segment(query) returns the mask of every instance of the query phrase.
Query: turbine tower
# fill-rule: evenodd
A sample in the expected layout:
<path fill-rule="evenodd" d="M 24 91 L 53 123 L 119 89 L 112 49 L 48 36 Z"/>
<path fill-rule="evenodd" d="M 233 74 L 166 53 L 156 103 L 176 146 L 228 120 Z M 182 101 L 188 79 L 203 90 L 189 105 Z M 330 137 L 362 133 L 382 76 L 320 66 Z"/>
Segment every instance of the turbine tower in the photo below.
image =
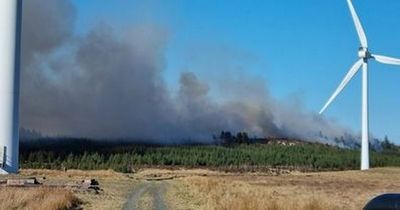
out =
<path fill-rule="evenodd" d="M 18 172 L 19 138 L 19 127 L 18 123 L 19 113 L 19 70 L 20 50 L 21 12 L 22 0 L 0 0 L 0 174 L 14 173 Z"/>
<path fill-rule="evenodd" d="M 368 89 L 368 62 L 372 59 L 384 64 L 400 65 L 400 59 L 379 55 L 371 54 L 368 48 L 368 42 L 363 28 L 351 0 L 347 0 L 348 5 L 357 31 L 361 46 L 358 51 L 359 60 L 352 66 L 338 87 L 321 110 L 320 113 L 321 115 L 340 93 L 341 93 L 348 83 L 360 69 L 362 66 L 362 133 L 361 156 L 361 170 L 369 170 L 369 130 Z"/>

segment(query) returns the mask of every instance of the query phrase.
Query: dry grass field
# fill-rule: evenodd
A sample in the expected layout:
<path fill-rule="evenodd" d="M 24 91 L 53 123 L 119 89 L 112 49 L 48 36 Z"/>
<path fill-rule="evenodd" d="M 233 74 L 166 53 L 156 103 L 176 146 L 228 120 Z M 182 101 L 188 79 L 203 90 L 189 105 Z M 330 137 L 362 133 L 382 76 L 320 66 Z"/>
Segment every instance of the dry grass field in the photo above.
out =
<path fill-rule="evenodd" d="M 88 192 L 74 191 L 73 194 L 83 203 L 79 206 L 84 209 L 102 210 L 115 209 L 121 209 L 126 199 L 126 194 L 135 186 L 137 182 L 126 175 L 109 170 L 105 171 L 91 171 L 69 170 L 66 172 L 51 170 L 21 170 L 20 176 L 29 177 L 46 177 L 43 184 L 70 184 L 77 183 L 84 179 L 92 178 L 99 181 L 102 191 L 98 194 Z M 29 208 L 32 209 L 41 209 L 39 208 Z M 60 208 L 52 208 L 55 210 Z"/>
<path fill-rule="evenodd" d="M 171 188 L 167 196 L 170 203 L 171 209 L 214 209 L 218 210 L 231 209 L 243 210 L 258 209 L 305 209 L 309 210 L 330 209 L 361 209 L 372 196 L 387 192 L 400 192 L 400 169 L 396 168 L 385 168 L 381 169 L 374 169 L 367 172 L 355 171 L 312 173 L 293 173 L 284 175 L 274 176 L 262 174 L 222 174 L 218 175 L 212 174 L 206 174 L 194 176 L 188 176 L 171 182 Z"/>
<path fill-rule="evenodd" d="M 78 206 L 80 204 L 80 200 L 70 191 L 62 189 L 34 188 L 36 189 L 9 188 L 0 189 L 0 210 L 28 209 L 54 210 L 57 209 L 71 209 Z"/>
<path fill-rule="evenodd" d="M 47 170 L 22 170 L 19 176 L 30 177 L 46 177 L 44 184 L 64 183 L 62 184 L 75 183 L 86 178 L 94 178 L 98 180 L 103 191 L 98 194 L 64 189 L 32 188 L 6 188 L 0 189 L 0 209 L 42 209 L 47 210 L 70 209 L 80 203 L 79 207 L 85 209 L 121 209 L 129 199 L 129 195 L 136 191 L 136 201 L 141 209 L 153 209 L 157 206 L 164 205 L 172 209 L 207 209 L 224 210 L 293 209 L 319 210 L 324 209 L 361 209 L 369 199 L 376 195 L 387 192 L 400 192 L 400 168 L 378 168 L 366 172 L 356 171 L 328 172 L 309 173 L 291 172 L 280 175 L 273 173 L 226 173 L 199 169 L 187 170 L 144 169 L 134 174 L 123 174 L 110 171 L 79 171 L 71 170 L 66 172 Z"/>

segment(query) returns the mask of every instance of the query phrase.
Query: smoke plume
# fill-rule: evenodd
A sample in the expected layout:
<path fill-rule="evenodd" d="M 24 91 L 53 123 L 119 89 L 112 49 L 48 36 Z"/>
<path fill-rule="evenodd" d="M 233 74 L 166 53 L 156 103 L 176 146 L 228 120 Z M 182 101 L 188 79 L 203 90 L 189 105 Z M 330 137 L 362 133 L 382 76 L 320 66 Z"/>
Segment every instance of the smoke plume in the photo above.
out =
<path fill-rule="evenodd" d="M 230 90 L 236 95 L 236 99 L 221 101 L 213 99 L 210 95 L 210 85 L 200 80 L 193 72 L 183 72 L 179 80 L 179 90 L 175 92 L 169 91 L 163 78 L 163 72 L 166 63 L 165 54 L 169 30 L 160 26 L 148 23 L 120 29 L 114 28 L 106 23 L 99 23 L 91 28 L 83 35 L 75 35 L 74 28 L 76 13 L 74 6 L 69 0 L 30 0 L 24 2 L 22 47 L 21 98 L 21 127 L 37 130 L 49 135 L 95 138 L 99 139 L 112 138 L 151 139 L 167 143 L 190 139 L 198 141 L 212 142 L 212 135 L 224 130 L 229 130 L 234 132 L 245 131 L 252 135 L 289 137 L 330 141 L 333 137 L 344 135 L 348 130 L 316 115 L 294 106 L 290 102 L 278 101 L 268 94 L 268 90 L 264 82 L 243 81 Z M 251 89 L 246 94 L 235 89 Z"/>

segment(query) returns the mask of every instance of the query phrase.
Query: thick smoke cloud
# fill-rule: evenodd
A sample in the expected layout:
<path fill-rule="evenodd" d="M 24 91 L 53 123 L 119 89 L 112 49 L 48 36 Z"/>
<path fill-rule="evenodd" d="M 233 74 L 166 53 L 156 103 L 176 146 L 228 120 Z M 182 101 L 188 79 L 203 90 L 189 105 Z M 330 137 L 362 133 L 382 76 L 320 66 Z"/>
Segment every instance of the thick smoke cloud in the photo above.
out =
<path fill-rule="evenodd" d="M 218 101 L 211 98 L 209 85 L 199 80 L 197 76 L 190 72 L 183 73 L 180 78 L 179 90 L 175 93 L 169 92 L 162 77 L 165 66 L 165 50 L 168 40 L 168 30 L 159 26 L 149 24 L 137 25 L 130 28 L 116 29 L 101 22 L 89 30 L 87 34 L 79 36 L 74 34 L 75 8 L 69 0 L 28 0 L 24 4 L 22 52 L 21 121 L 22 127 L 37 130 L 49 135 L 99 138 L 111 138 L 150 139 L 168 143 L 191 139 L 212 142 L 212 134 L 218 134 L 221 130 L 246 131 L 252 135 L 293 137 L 306 139 L 327 140 L 343 135 L 347 130 L 312 113 L 308 113 L 295 107 L 288 102 L 279 101 L 270 96 L 264 83 L 244 82 L 236 85 L 235 89 L 250 88 L 250 96 L 237 91 L 237 100 Z"/>
<path fill-rule="evenodd" d="M 23 22 L 24 22 L 22 38 L 24 42 L 23 46 L 24 58 L 25 63 L 31 61 L 35 55 L 46 53 L 48 53 L 57 48 L 64 42 L 68 40 L 72 35 L 75 18 L 75 9 L 71 2 L 63 0 L 52 1 L 48 0 L 44 1 L 32 0 L 34 1 L 24 1 L 23 13 Z"/>

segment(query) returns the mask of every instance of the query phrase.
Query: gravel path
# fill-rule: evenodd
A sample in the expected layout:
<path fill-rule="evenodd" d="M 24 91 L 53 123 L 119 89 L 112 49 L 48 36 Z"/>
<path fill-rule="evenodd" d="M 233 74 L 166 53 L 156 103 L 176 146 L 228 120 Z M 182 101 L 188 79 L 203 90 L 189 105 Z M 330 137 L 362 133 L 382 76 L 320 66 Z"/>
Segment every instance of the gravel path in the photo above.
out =
<path fill-rule="evenodd" d="M 143 181 L 143 182 L 134 188 L 132 192 L 129 194 L 127 202 L 123 205 L 123 210 L 134 210 L 138 209 L 142 210 L 144 208 L 148 208 L 150 207 L 146 207 L 140 206 L 140 201 L 142 197 L 146 195 L 150 195 L 152 199 L 152 204 L 150 209 L 161 210 L 168 210 L 168 207 L 164 199 L 164 194 L 166 190 L 167 185 L 166 183 L 162 181 L 158 182 L 152 181 Z"/>

